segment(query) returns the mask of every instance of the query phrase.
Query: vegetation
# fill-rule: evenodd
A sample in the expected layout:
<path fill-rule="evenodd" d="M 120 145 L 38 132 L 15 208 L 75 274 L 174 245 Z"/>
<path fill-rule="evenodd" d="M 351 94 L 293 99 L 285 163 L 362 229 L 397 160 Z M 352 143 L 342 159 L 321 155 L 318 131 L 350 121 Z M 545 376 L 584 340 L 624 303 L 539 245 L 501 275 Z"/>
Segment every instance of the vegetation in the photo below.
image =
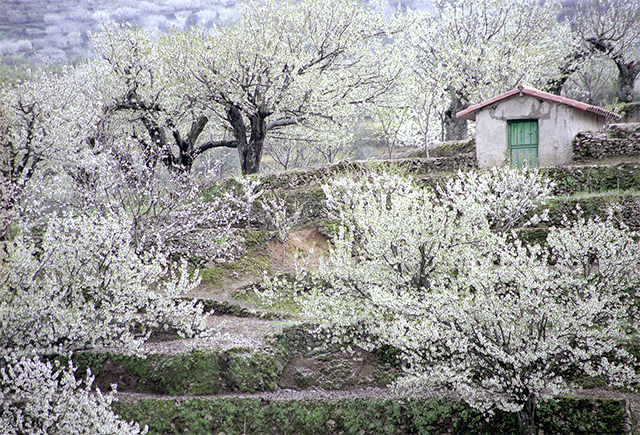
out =
<path fill-rule="evenodd" d="M 152 24 L 160 15 L 171 21 L 164 5 L 143 4 L 139 9 L 105 6 L 100 22 L 106 23 L 102 31 L 76 36 L 85 45 L 92 45 L 101 60 L 80 64 L 75 72 L 58 68 L 63 75 L 83 73 L 98 75 L 102 86 L 87 87 L 81 92 L 98 107 L 92 123 L 114 128 L 122 122 L 129 127 L 116 133 L 144 151 L 148 160 L 160 161 L 172 171 L 190 171 L 194 164 L 212 172 L 210 157 L 227 158 L 216 150 L 227 147 L 237 148 L 241 173 L 258 173 L 265 151 L 270 152 L 269 162 L 285 169 L 361 154 L 355 145 L 369 128 L 379 137 L 364 140 L 385 144 L 389 155 L 400 145 L 429 148 L 436 140 L 463 138 L 467 135 L 466 121 L 455 119 L 456 111 L 522 83 L 602 104 L 632 100 L 637 66 L 637 40 L 640 33 L 634 1 L 617 0 L 599 8 L 596 1 L 532 3 L 528 0 L 511 0 L 507 3 L 488 0 L 445 2 L 430 10 L 416 1 L 412 10 L 399 10 L 393 15 L 385 5 L 310 0 L 303 4 L 264 1 L 242 2 L 230 16 L 237 17 L 233 25 L 201 8 L 196 10 L 176 1 L 175 28 L 162 24 L 154 32 Z M 49 20 L 64 19 L 64 11 L 76 9 L 60 8 L 50 12 Z M 42 12 L 8 10 L 7 17 L 23 23 L 16 15 Z M 21 73 L 8 83 L 36 81 Z M 610 89 L 615 80 L 619 87 L 617 95 Z M 60 86 L 83 82 L 83 77 Z M 101 13 L 86 18 L 93 23 Z M 63 43 L 63 35 L 56 36 L 56 43 Z M 15 39 L 12 46 L 29 40 Z M 77 20 L 84 14 L 74 12 Z"/>
<path fill-rule="evenodd" d="M 113 393 L 103 394 L 93 388 L 111 364 L 139 381 L 140 388 L 171 394 L 214 394 L 226 388 L 249 393 L 278 389 L 291 358 L 313 358 L 325 372 L 321 381 L 300 370 L 289 375 L 296 386 L 354 386 L 347 363 L 326 360 L 335 347 L 367 349 L 380 360 L 369 378 L 412 394 L 456 391 L 468 405 L 443 401 L 353 402 L 344 405 L 295 402 L 256 405 L 253 401 L 143 402 L 117 412 L 144 422 L 137 405 L 154 417 L 150 431 L 248 430 L 236 420 L 246 416 L 255 431 L 389 431 L 484 430 L 480 416 L 492 415 L 494 427 L 530 433 L 559 427 L 544 409 L 563 407 L 552 399 L 585 377 L 626 389 L 637 384 L 635 349 L 640 252 L 637 217 L 638 170 L 635 164 L 522 171 L 498 168 L 478 173 L 469 155 L 383 162 L 342 162 L 311 170 L 258 177 L 265 149 L 284 168 L 313 161 L 331 162 L 356 153 L 357 125 L 385 146 L 389 158 L 400 144 L 428 148 L 437 139 L 467 135 L 467 126 L 454 123 L 455 111 L 523 81 L 559 92 L 566 82 L 580 91 L 579 71 L 593 73 L 600 62 L 612 62 L 619 74 L 618 100 L 633 99 L 629 86 L 636 74 L 638 23 L 632 1 L 618 0 L 601 8 L 597 21 L 587 0 L 572 9 L 555 2 L 472 0 L 439 3 L 434 10 L 410 10 L 356 0 L 250 0 L 239 5 L 234 23 L 189 8 L 169 20 L 182 25 L 155 33 L 135 26 L 135 12 L 116 3 L 109 22 L 96 34 L 64 33 L 59 44 L 91 44 L 99 56 L 79 63 L 16 73 L 3 68 L 0 102 L 0 428 L 3 433 L 142 433 L 146 430 L 113 414 Z M 311 322 L 319 333 L 281 334 L 272 345 L 278 352 L 200 350 L 172 355 L 140 355 L 141 345 L 162 332 L 193 338 L 206 331 L 208 314 L 258 315 L 237 304 L 199 300 L 189 295 L 202 281 L 212 287 L 239 273 L 263 275 L 266 279 L 258 293 L 299 320 Z M 314 271 L 301 268 L 284 278 L 270 276 L 272 264 L 259 252 L 272 228 L 282 247 L 282 265 L 294 228 L 323 219 L 331 241 L 330 259 Z M 56 31 L 39 23 L 64 15 L 69 2 L 43 5 L 40 12 L 22 11 L 11 1 L 2 3 L 3 16 L 25 24 L 24 34 L 0 44 L 1 55 L 42 55 L 56 63 L 63 48 L 43 50 L 25 34 Z M 600 409 L 619 416 L 615 403 L 592 404 L 577 431 L 602 430 Z M 239 179 L 217 182 L 225 146 L 238 150 Z M 146 1 L 143 5 L 151 22 L 167 10 Z M 607 208 L 585 195 L 612 191 Z M 617 433 L 619 419 L 606 422 L 608 432 Z M 439 151 L 470 149 L 463 143 Z M 209 168 L 208 176 L 194 170 L 200 164 Z M 97 17 L 65 17 L 86 23 Z M 0 22 L 0 36 L 13 32 Z M 582 203 L 585 215 L 573 209 Z"/>
<path fill-rule="evenodd" d="M 616 91 L 616 97 L 619 102 L 632 102 L 634 97 L 634 85 L 637 77 L 640 72 L 640 66 L 637 61 L 637 48 L 640 41 L 640 26 L 636 23 L 640 17 L 640 13 L 632 3 L 624 0 L 616 0 L 603 3 L 592 0 L 583 0 L 566 6 L 566 11 L 576 32 L 583 43 L 581 49 L 589 52 L 602 54 L 612 61 L 618 71 Z M 585 55 L 583 51 L 577 51 L 572 57 L 577 58 Z"/>
<path fill-rule="evenodd" d="M 551 184 L 533 170 L 495 169 L 481 175 L 472 172 L 453 179 L 436 192 L 418 187 L 403 177 L 379 173 L 357 180 L 350 178 L 337 179 L 324 186 L 327 207 L 340 224 L 327 265 L 315 273 L 304 272 L 291 287 L 288 280 L 269 283 L 264 297 L 298 297 L 308 321 L 319 323 L 327 340 L 355 344 L 371 350 L 387 345 L 398 350 L 404 373 L 397 386 L 410 392 L 454 390 L 471 406 L 486 413 L 496 409 L 517 413 L 522 431 L 527 434 L 537 433 L 535 411 L 540 402 L 563 392 L 572 384 L 575 368 L 590 376 L 599 376 L 616 386 L 636 384 L 635 359 L 621 344 L 631 340 L 630 331 L 636 322 L 635 299 L 640 277 L 636 266 L 640 261 L 637 234 L 609 218 L 605 221 L 578 219 L 550 229 L 546 241 L 548 248 L 537 244 L 522 245 L 511 230 L 530 211 L 550 196 Z M 531 216 L 527 222 L 537 223 L 546 216 Z"/>
<path fill-rule="evenodd" d="M 120 402 L 113 405 L 123 418 L 149 424 L 149 434 L 208 433 L 229 433 L 303 435 L 320 433 L 373 434 L 439 434 L 443 433 L 489 435 L 500 433 L 518 433 L 518 422 L 513 414 L 498 412 L 489 418 L 461 403 L 442 399 L 361 400 L 323 401 L 291 401 L 239 399 L 202 399 L 179 402 L 172 400 L 145 400 L 134 404 Z M 543 402 L 537 411 L 540 429 L 545 433 L 588 434 L 625 434 L 623 419 L 624 408 L 619 401 L 591 401 L 572 399 L 559 399 Z"/>

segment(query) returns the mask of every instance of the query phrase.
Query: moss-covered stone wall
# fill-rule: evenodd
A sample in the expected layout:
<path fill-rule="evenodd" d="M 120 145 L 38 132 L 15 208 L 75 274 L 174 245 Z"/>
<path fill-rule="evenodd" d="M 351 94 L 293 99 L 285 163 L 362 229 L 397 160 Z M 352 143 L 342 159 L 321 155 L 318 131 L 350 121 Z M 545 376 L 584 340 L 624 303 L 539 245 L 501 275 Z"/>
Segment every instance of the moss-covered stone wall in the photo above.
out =
<path fill-rule="evenodd" d="M 238 348 L 225 351 L 219 349 L 197 350 L 173 355 L 153 354 L 143 357 L 104 353 L 78 353 L 73 356 L 74 365 L 78 367 L 76 377 L 83 377 L 88 367 L 96 378 L 94 384 L 103 391 L 109 391 L 111 384 L 118 383 L 118 391 L 175 395 L 208 395 L 229 392 L 253 393 L 259 391 L 275 391 L 278 387 L 277 383 L 286 363 L 281 356 L 263 352 L 252 352 L 245 349 Z"/>
<path fill-rule="evenodd" d="M 573 157 L 574 161 L 580 161 L 588 159 L 601 159 L 622 156 L 636 156 L 640 155 L 640 124 L 612 125 L 607 133 L 597 132 L 582 132 L 577 134 L 573 141 Z"/>
<path fill-rule="evenodd" d="M 574 166 L 543 168 L 541 172 L 553 180 L 556 184 L 553 194 L 557 196 L 573 195 L 577 193 L 595 193 L 606 192 L 614 190 L 640 190 L 640 163 L 620 163 L 620 164 L 601 166 L 596 165 Z"/>

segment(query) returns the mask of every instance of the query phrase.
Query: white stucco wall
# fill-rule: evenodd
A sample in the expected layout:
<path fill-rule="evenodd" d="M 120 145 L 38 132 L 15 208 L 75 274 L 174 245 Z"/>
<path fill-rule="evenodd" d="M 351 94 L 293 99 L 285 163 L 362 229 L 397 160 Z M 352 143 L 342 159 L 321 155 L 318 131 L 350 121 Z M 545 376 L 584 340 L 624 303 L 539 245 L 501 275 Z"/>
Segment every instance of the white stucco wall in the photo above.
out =
<path fill-rule="evenodd" d="M 572 140 L 578 132 L 588 130 L 595 131 L 603 129 L 605 121 L 604 117 L 559 103 L 540 99 L 525 94 L 521 96 L 517 95 L 480 110 L 476 115 L 476 151 L 479 167 L 487 167 L 503 163 L 508 158 L 507 121 L 514 120 L 534 119 L 538 120 L 539 139 L 538 152 L 538 166 L 550 166 L 568 163 L 572 160 Z"/>

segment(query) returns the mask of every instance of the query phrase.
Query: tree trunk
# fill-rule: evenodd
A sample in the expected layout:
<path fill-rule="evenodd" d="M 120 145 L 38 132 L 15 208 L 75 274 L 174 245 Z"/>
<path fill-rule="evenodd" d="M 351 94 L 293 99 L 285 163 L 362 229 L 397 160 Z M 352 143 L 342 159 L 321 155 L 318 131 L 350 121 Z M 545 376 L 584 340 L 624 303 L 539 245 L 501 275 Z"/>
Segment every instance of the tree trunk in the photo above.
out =
<path fill-rule="evenodd" d="M 200 116 L 196 121 L 192 122 L 191 128 L 186 139 L 182 138 L 178 130 L 174 130 L 173 135 L 179 150 L 179 155 L 177 159 L 177 165 L 179 172 L 184 172 L 189 173 L 191 170 L 194 162 L 199 153 L 199 151 L 195 145 L 199 136 L 208 122 L 208 118 L 205 116 Z"/>
<path fill-rule="evenodd" d="M 445 133 L 444 141 L 463 140 L 467 138 L 467 119 L 456 118 L 456 113 L 467 108 L 467 104 L 463 102 L 459 92 L 454 89 L 449 89 L 451 97 L 449 108 L 444 113 L 444 119 L 443 121 Z"/>
<path fill-rule="evenodd" d="M 237 146 L 241 169 L 243 175 L 259 173 L 265 139 L 267 130 L 266 115 L 259 113 L 250 115 L 251 128 L 250 137 L 247 139 L 247 129 L 240 109 L 232 105 L 227 109 L 228 120 L 232 127 L 235 140 Z"/>
<path fill-rule="evenodd" d="M 246 170 L 245 175 L 259 173 L 265 139 L 267 134 L 267 128 L 266 119 L 267 113 L 263 113 L 260 111 L 256 114 L 250 116 L 251 126 L 251 133 L 247 155 L 247 159 L 243 166 Z"/>
<path fill-rule="evenodd" d="M 517 412 L 521 433 L 525 435 L 535 435 L 536 431 L 535 415 L 536 409 L 536 403 L 535 399 L 530 395 L 528 399 L 521 410 Z"/>
<path fill-rule="evenodd" d="M 157 115 L 163 109 L 156 103 L 150 104 L 141 100 L 135 92 L 129 92 L 123 99 L 116 102 L 115 106 L 108 108 L 104 113 L 108 115 L 120 110 L 134 111 L 142 114 L 139 118 L 147 131 L 150 141 L 141 138 L 137 138 L 146 156 L 148 168 L 153 169 L 158 161 L 162 162 L 171 173 L 178 174 L 185 174 L 190 172 L 196 158 L 203 152 L 211 148 L 222 146 L 232 146 L 225 141 L 219 142 L 212 142 L 196 147 L 197 140 L 209 121 L 208 117 L 201 115 L 192 122 L 190 130 L 186 138 L 182 137 L 173 120 L 168 119 L 167 125 L 171 132 L 175 142 L 171 143 L 165 127 L 158 122 Z M 173 145 L 177 146 L 178 152 L 176 157 L 173 152 Z"/>
<path fill-rule="evenodd" d="M 565 57 L 565 61 L 559 68 L 560 75 L 547 81 L 546 86 L 547 91 L 555 95 L 560 95 L 565 84 L 573 73 L 579 70 L 583 60 L 588 57 L 591 53 L 589 50 L 583 49 L 577 49 L 576 51 Z"/>
<path fill-rule="evenodd" d="M 250 141 L 247 145 L 246 151 L 244 155 L 240 154 L 241 166 L 242 174 L 245 175 L 255 174 L 260 172 L 260 168 L 262 153 L 264 142 L 264 137 L 256 142 Z"/>
<path fill-rule="evenodd" d="M 619 102 L 632 102 L 634 98 L 634 86 L 636 78 L 640 72 L 640 64 L 633 61 L 627 63 L 622 59 L 614 59 L 619 72 L 617 87 L 617 97 Z"/>

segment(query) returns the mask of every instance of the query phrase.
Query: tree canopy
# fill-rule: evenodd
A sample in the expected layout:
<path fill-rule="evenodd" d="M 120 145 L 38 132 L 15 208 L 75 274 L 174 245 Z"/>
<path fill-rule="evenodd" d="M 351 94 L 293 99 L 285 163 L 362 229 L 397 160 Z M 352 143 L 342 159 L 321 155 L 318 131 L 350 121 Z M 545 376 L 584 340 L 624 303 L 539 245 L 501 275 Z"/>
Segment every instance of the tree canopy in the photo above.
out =
<path fill-rule="evenodd" d="M 143 31 L 123 26 L 112 26 L 94 37 L 95 45 L 119 82 L 119 91 L 111 110 L 136 120 L 147 132 L 146 137 L 136 136 L 142 147 L 157 156 L 168 168 L 188 171 L 198 154 L 215 147 L 237 148 L 243 175 L 259 172 L 265 139 L 270 135 L 292 125 L 313 128 L 320 122 L 339 126 L 355 115 L 358 104 L 375 101 L 389 89 L 396 76 L 385 67 L 386 39 L 397 29 L 377 11 L 357 1 L 305 0 L 296 2 L 254 1 L 240 5 L 241 19 L 232 25 L 217 27 L 209 31 L 195 27 L 185 31 L 175 30 L 163 35 L 155 42 Z M 206 127 L 209 139 L 201 140 Z"/>
<path fill-rule="evenodd" d="M 557 1 L 510 0 L 506 3 L 486 0 L 438 2 L 434 11 L 402 9 L 390 14 L 386 5 L 359 1 L 313 0 L 290 1 L 257 0 L 240 3 L 238 21 L 170 29 L 158 34 L 129 25 L 108 23 L 103 30 L 90 36 L 99 58 L 71 70 L 67 68 L 58 79 L 45 78 L 42 85 L 85 99 L 92 125 L 102 130 L 85 134 L 85 139 L 95 144 L 113 137 L 144 154 L 148 165 L 160 164 L 174 174 L 189 173 L 198 157 L 216 148 L 236 148 L 242 174 L 259 172 L 265 146 L 275 161 L 285 168 L 308 162 L 332 161 L 350 147 L 344 141 L 363 119 L 380 127 L 382 138 L 390 149 L 397 145 L 427 145 L 435 140 L 462 138 L 467 134 L 466 121 L 456 119 L 455 113 L 471 104 L 507 90 L 521 83 L 560 93 L 566 81 L 608 57 L 619 69 L 619 101 L 632 100 L 637 56 L 637 27 L 628 1 L 618 0 L 597 10 L 587 1 L 578 3 L 572 8 Z M 89 75 L 99 77 L 94 93 L 80 82 Z M 572 95 L 593 95 L 593 90 L 574 89 L 584 81 L 572 80 Z"/>
<path fill-rule="evenodd" d="M 203 194 L 201 179 L 192 175 L 195 159 L 216 148 L 236 148 L 243 176 L 260 171 L 265 145 L 285 169 L 312 148 L 329 163 L 351 142 L 353 121 L 363 118 L 383 132 L 390 156 L 397 143 L 417 137 L 426 145 L 436 136 L 450 138 L 466 134 L 466 126 L 452 123 L 457 110 L 520 83 L 561 86 L 591 51 L 576 47 L 577 38 L 614 61 L 620 73 L 619 98 L 629 100 L 629 85 L 637 74 L 637 12 L 622 0 L 605 4 L 600 15 L 584 9 L 573 14 L 573 27 L 556 19 L 556 2 L 475 0 L 439 2 L 435 13 L 402 11 L 386 16 L 384 5 L 356 0 L 250 0 L 241 4 L 239 21 L 223 25 L 174 29 L 158 35 L 127 24 L 110 24 L 90 38 L 99 56 L 81 64 L 38 73 L 0 89 L 0 240 L 4 245 L 0 273 L 0 431 L 67 424 L 80 430 L 96 424 L 126 433 L 139 433 L 141 428 L 120 422 L 108 408 L 110 399 L 90 392 L 91 377 L 80 387 L 70 366 L 61 369 L 41 358 L 112 345 L 132 352 L 158 328 L 172 328 L 189 337 L 204 329 L 201 305 L 181 298 L 199 282 L 185 261 L 176 263 L 173 256 L 187 256 L 195 262 L 233 257 L 238 248 L 237 228 L 251 223 L 251 207 L 261 193 L 255 180 L 242 178 L 235 192 Z M 638 286 L 639 236 L 612 222 L 582 220 L 550 230 L 547 248 L 522 244 L 510 229 L 550 195 L 550 184 L 533 171 L 512 171 L 502 168 L 480 175 L 470 172 L 433 192 L 390 174 L 335 180 L 324 188 L 329 210 L 340 222 L 330 260 L 298 294 L 310 319 L 320 322 L 329 335 L 368 347 L 387 346 L 396 349 L 405 369 L 404 387 L 453 389 L 483 411 L 495 408 L 519 412 L 524 429 L 531 432 L 536 402 L 567 387 L 571 370 L 608 377 L 613 382 L 635 380 L 630 355 L 619 346 L 628 338 L 626 325 L 638 319 L 632 303 Z M 283 200 L 264 201 L 284 244 L 299 213 L 288 213 Z"/>
<path fill-rule="evenodd" d="M 565 12 L 573 28 L 588 50 L 603 55 L 614 63 L 618 71 L 618 77 L 616 87 L 616 95 L 619 102 L 633 102 L 635 81 L 640 71 L 640 10 L 636 2 L 632 0 L 609 0 L 605 1 L 591 0 L 581 0 L 575 3 L 566 5 Z"/>
<path fill-rule="evenodd" d="M 439 1 L 434 13 L 419 11 L 414 13 L 414 29 L 407 33 L 405 41 L 407 52 L 413 55 L 411 67 L 418 80 L 419 92 L 438 93 L 447 105 L 439 107 L 445 140 L 462 139 L 466 137 L 467 129 L 466 121 L 456 119 L 455 114 L 469 105 L 506 91 L 522 83 L 540 87 L 559 74 L 558 68 L 568 49 L 574 42 L 568 25 L 557 21 L 556 16 L 560 9 L 559 2 L 534 2 L 527 0 L 511 0 L 507 1 L 481 0 L 465 1 Z"/>
<path fill-rule="evenodd" d="M 340 221 L 328 262 L 317 273 L 303 272 L 294 285 L 267 282 L 264 297 L 294 298 L 301 304 L 307 320 L 320 323 L 319 335 L 328 341 L 361 346 L 368 349 L 390 348 L 403 369 L 397 387 L 411 392 L 456 393 L 475 408 L 490 412 L 493 408 L 518 413 L 524 434 L 536 433 L 534 415 L 538 402 L 567 390 L 577 372 L 601 377 L 615 386 L 637 383 L 633 358 L 622 344 L 631 339 L 629 326 L 638 320 L 634 301 L 640 278 L 637 267 L 640 258 L 637 234 L 608 221 L 580 219 L 551 229 L 546 246 L 522 243 L 510 229 L 549 197 L 552 185 L 535 171 L 501 168 L 482 174 L 461 175 L 436 191 L 416 186 L 404 177 L 387 174 L 368 174 L 357 180 L 351 178 L 335 179 L 323 187 L 332 216 Z"/>

